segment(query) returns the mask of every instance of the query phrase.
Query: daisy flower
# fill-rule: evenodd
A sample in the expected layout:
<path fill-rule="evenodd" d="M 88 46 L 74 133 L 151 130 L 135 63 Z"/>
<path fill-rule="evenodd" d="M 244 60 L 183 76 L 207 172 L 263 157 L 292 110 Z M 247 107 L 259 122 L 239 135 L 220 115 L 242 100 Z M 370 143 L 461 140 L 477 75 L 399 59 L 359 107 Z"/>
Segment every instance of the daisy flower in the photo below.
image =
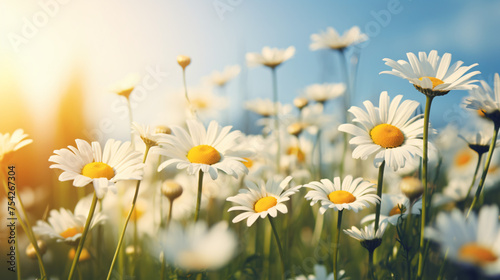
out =
<path fill-rule="evenodd" d="M 237 195 L 227 198 L 227 200 L 240 205 L 231 207 L 228 211 L 242 210 L 244 212 L 235 217 L 232 221 L 234 224 L 247 218 L 247 226 L 249 227 L 259 218 L 266 218 L 267 216 L 276 217 L 278 212 L 285 214 L 289 211 L 288 210 L 284 202 L 288 201 L 293 194 L 299 191 L 300 186 L 293 187 L 285 190 L 293 177 L 289 176 L 281 181 L 274 179 L 269 179 L 266 183 L 262 182 L 258 184 L 250 181 L 245 182 L 247 189 L 242 189 Z"/>
<path fill-rule="evenodd" d="M 64 170 L 59 177 L 59 181 L 64 181 L 73 180 L 73 186 L 78 187 L 83 187 L 92 182 L 98 198 L 102 198 L 109 188 L 116 193 L 115 183 L 122 180 L 142 180 L 143 166 L 140 152 L 134 152 L 130 142 L 126 142 L 122 143 L 113 139 L 108 139 L 102 152 L 101 145 L 95 141 L 90 144 L 84 140 L 76 139 L 77 148 L 70 146 L 66 148 L 54 151 L 55 155 L 50 156 L 49 161 L 54 163 L 49 167 Z"/>
<path fill-rule="evenodd" d="M 327 271 L 325 266 L 316 264 L 315 266 L 314 264 L 314 275 L 310 275 L 306 277 L 305 275 L 300 275 L 294 278 L 294 280 L 348 280 L 349 278 L 345 276 L 345 270 L 340 270 L 338 273 L 338 277 L 336 278 L 335 279 L 333 273 L 327 274 Z"/>
<path fill-rule="evenodd" d="M 186 228 L 177 223 L 172 223 L 164 234 L 159 234 L 160 242 L 161 246 L 165 253 L 165 257 L 168 262 L 183 269 L 191 271 L 216 270 L 224 266 L 232 259 L 236 252 L 238 245 L 235 233 L 229 229 L 227 223 L 224 221 L 218 223 L 209 228 L 203 220 L 199 222 L 188 224 Z M 153 256 L 157 257 L 158 253 Z"/>
<path fill-rule="evenodd" d="M 378 168 L 385 159 L 386 165 L 392 167 L 394 171 L 405 166 L 405 162 L 413 158 L 415 155 L 422 156 L 422 150 L 423 142 L 421 137 L 423 132 L 423 125 L 424 121 L 421 115 L 411 117 L 419 105 L 417 101 L 406 100 L 401 103 L 402 95 L 398 95 L 391 102 L 386 90 L 380 94 L 379 107 L 374 107 L 370 100 L 363 103 L 367 111 L 353 105 L 349 110 L 354 116 L 353 122 L 357 124 L 343 124 L 339 126 L 338 130 L 354 135 L 355 137 L 348 142 L 357 146 L 352 153 L 353 158 L 359 158 L 366 160 L 370 155 L 375 154 L 374 164 Z"/>
<path fill-rule="evenodd" d="M 307 98 L 315 101 L 320 103 L 324 103 L 329 100 L 334 99 L 344 94 L 346 90 L 346 86 L 342 83 L 325 83 L 323 84 L 314 84 L 309 86 L 305 88 L 305 94 Z"/>
<path fill-rule="evenodd" d="M 232 149 L 237 145 L 237 141 L 242 135 L 240 131 L 234 131 L 230 132 L 231 126 L 221 127 L 216 121 L 211 121 L 206 130 L 202 123 L 196 120 L 187 120 L 188 131 L 180 127 L 176 126 L 171 127 L 172 134 L 163 136 L 161 154 L 171 158 L 161 163 L 157 170 L 160 171 L 170 165 L 175 165 L 179 169 L 186 169 L 189 174 L 197 174 L 200 170 L 205 173 L 209 173 L 212 179 L 217 179 L 219 170 L 237 178 L 241 174 L 245 174 L 249 171 L 243 164 L 246 151 L 236 151 Z"/>
<path fill-rule="evenodd" d="M 428 96 L 438 96 L 447 94 L 450 90 L 470 90 L 477 86 L 472 84 L 478 80 L 470 80 L 470 78 L 481 73 L 477 71 L 466 73 L 470 69 L 478 65 L 477 63 L 470 66 L 460 66 L 464 63 L 461 61 L 457 61 L 450 68 L 451 54 L 446 53 L 440 58 L 436 50 L 432 50 L 428 55 L 424 52 L 419 52 L 419 58 L 411 52 L 407 53 L 408 61 L 401 60 L 395 61 L 388 58 L 384 58 L 385 64 L 393 68 L 391 71 L 383 71 L 379 74 L 389 74 L 400 77 L 407 80 L 414 85 L 416 89 Z"/>
<path fill-rule="evenodd" d="M 369 207 L 369 204 L 375 204 L 380 202 L 380 198 L 375 194 L 376 189 L 374 184 L 359 178 L 353 179 L 352 175 L 347 175 L 341 183 L 340 177 L 335 177 L 333 182 L 328 179 L 323 179 L 319 182 L 315 181 L 303 186 L 313 189 L 307 193 L 305 197 L 307 200 L 311 200 L 311 206 L 319 202 L 321 203 L 320 211 L 321 215 L 325 213 L 327 209 L 331 208 L 337 211 L 348 210 L 352 210 L 356 212 L 366 207 Z"/>
<path fill-rule="evenodd" d="M 289 104 L 282 105 L 281 103 L 276 104 L 269 99 L 262 99 L 258 98 L 260 99 L 250 100 L 245 102 L 245 109 L 253 112 L 261 116 L 266 117 L 275 116 L 278 112 L 278 115 L 283 115 L 291 112 L 292 108 Z M 276 106 L 279 109 L 276 112 Z"/>
<path fill-rule="evenodd" d="M 16 151 L 25 146 L 33 142 L 33 139 L 25 139 L 28 135 L 24 133 L 23 129 L 16 129 L 11 135 L 8 133 L 0 134 L 0 163 L 4 161 L 10 153 Z"/>
<path fill-rule="evenodd" d="M 377 239 L 381 239 L 387 227 L 388 223 L 384 222 L 381 221 L 379 227 L 375 233 L 374 228 L 375 223 L 372 223 L 368 225 L 363 228 L 359 229 L 357 227 L 353 226 L 349 229 L 343 229 L 344 233 L 353 238 L 361 242 L 373 240 Z"/>
<path fill-rule="evenodd" d="M 211 75 L 207 77 L 208 82 L 209 82 L 214 85 L 221 87 L 225 86 L 227 82 L 235 78 L 240 73 L 241 69 L 242 68 L 238 65 L 233 65 L 229 66 L 226 66 L 222 72 L 217 71 L 213 71 Z"/>
<path fill-rule="evenodd" d="M 66 242 L 72 244 L 77 244 L 83 232 L 91 203 L 91 196 L 87 196 L 78 202 L 73 213 L 69 210 L 62 208 L 58 210 L 53 209 L 49 212 L 49 216 L 47 222 L 43 221 L 37 221 L 37 225 L 32 228 L 34 232 L 41 236 L 45 236 L 51 239 L 54 239 L 58 242 Z M 96 213 L 93 218 L 90 225 L 90 229 L 97 225 L 102 223 L 106 220 L 106 216 L 101 213 Z"/>
<path fill-rule="evenodd" d="M 334 28 L 328 27 L 326 31 L 323 31 L 318 34 L 312 34 L 311 39 L 312 43 L 310 45 L 311 50 L 327 49 L 342 50 L 352 45 L 358 44 L 367 40 L 368 40 L 368 35 L 361 33 L 359 26 L 353 26 L 341 36 L 338 33 Z"/>
<path fill-rule="evenodd" d="M 139 136 L 146 146 L 150 147 L 154 147 L 159 145 L 159 144 L 160 139 L 165 135 L 162 133 L 157 133 L 157 131 L 150 128 L 150 126 L 146 126 L 133 122 L 131 126 L 134 133 Z"/>
<path fill-rule="evenodd" d="M 434 227 L 427 227 L 425 231 L 425 237 L 437 242 L 441 245 L 441 253 L 447 254 L 448 258 L 462 265 L 476 267 L 486 275 L 492 276 L 496 275 L 500 275 L 500 238 L 499 213 L 498 206 L 494 205 L 490 206 L 484 206 L 480 209 L 478 217 L 473 212 L 468 218 L 456 208 L 449 213 L 440 212 L 437 216 L 436 222 Z"/>
<path fill-rule="evenodd" d="M 295 49 L 292 45 L 286 49 L 271 48 L 266 46 L 262 49 L 262 53 L 247 53 L 246 56 L 247 64 L 252 67 L 255 66 L 263 65 L 271 68 L 275 68 L 295 55 Z"/>
<path fill-rule="evenodd" d="M 133 91 L 139 82 L 140 80 L 140 75 L 137 73 L 131 73 L 125 77 L 121 80 L 117 82 L 109 88 L 110 91 L 115 93 L 118 95 L 123 96 L 128 99 L 130 95 Z"/>
<path fill-rule="evenodd" d="M 471 88 L 469 92 L 470 96 L 464 100 L 465 106 L 466 108 L 476 110 L 480 112 L 493 121 L 498 126 L 500 122 L 500 77 L 497 72 L 494 76 L 494 90 L 484 81 L 480 81 L 482 87 Z"/>
<path fill-rule="evenodd" d="M 410 208 L 410 201 L 405 195 L 401 194 L 393 195 L 395 194 L 383 194 L 381 200 L 380 223 L 387 222 L 393 225 L 397 224 L 399 217 L 407 218 L 408 212 Z M 419 199 L 411 208 L 412 215 L 420 215 L 420 211 L 422 207 L 422 203 Z M 361 222 L 363 224 L 369 222 L 375 221 L 375 214 L 370 214 L 362 219 Z"/>
<path fill-rule="evenodd" d="M 488 151 L 491 141 L 492 136 L 488 136 L 486 135 L 481 131 L 474 134 L 466 133 L 468 134 L 459 134 L 458 136 L 464 140 L 470 148 L 480 155 L 485 153 Z M 500 141 L 496 141 L 496 146 L 500 145 Z"/>

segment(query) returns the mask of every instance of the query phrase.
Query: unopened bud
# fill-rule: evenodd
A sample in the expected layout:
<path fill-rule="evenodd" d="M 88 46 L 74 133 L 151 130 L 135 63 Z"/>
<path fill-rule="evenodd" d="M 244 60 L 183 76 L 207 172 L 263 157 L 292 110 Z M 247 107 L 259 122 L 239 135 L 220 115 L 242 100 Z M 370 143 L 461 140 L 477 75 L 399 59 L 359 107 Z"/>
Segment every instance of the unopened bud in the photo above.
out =
<path fill-rule="evenodd" d="M 91 258 L 90 254 L 87 249 L 83 248 L 80 254 L 79 258 L 79 262 L 83 262 L 88 260 Z M 73 248 L 69 251 L 68 256 L 68 258 L 72 261 L 75 257 L 76 252 L 75 248 Z"/>
<path fill-rule="evenodd" d="M 403 194 L 408 197 L 411 202 L 415 201 L 418 198 L 422 195 L 423 191 L 423 186 L 421 181 L 417 178 L 408 176 L 403 178 L 402 179 L 400 183 L 400 188 Z"/>
<path fill-rule="evenodd" d="M 303 125 L 300 123 L 291 123 L 287 128 L 287 132 L 292 135 L 297 136 L 299 136 L 303 130 Z"/>
<path fill-rule="evenodd" d="M 183 190 L 182 186 L 173 180 L 167 180 L 163 182 L 161 190 L 163 195 L 165 196 L 171 201 L 175 200 L 177 198 L 182 195 L 183 191 Z"/>
<path fill-rule="evenodd" d="M 35 259 L 37 258 L 35 249 L 33 245 L 33 244 L 30 243 L 27 247 L 26 250 L 26 255 L 31 259 Z M 45 253 L 47 249 L 46 244 L 43 240 L 37 240 L 37 245 L 39 249 L 40 254 L 42 257 Z"/>
<path fill-rule="evenodd" d="M 191 63 L 191 58 L 188 56 L 182 55 L 178 55 L 177 57 L 177 61 L 180 66 L 184 69 Z"/>

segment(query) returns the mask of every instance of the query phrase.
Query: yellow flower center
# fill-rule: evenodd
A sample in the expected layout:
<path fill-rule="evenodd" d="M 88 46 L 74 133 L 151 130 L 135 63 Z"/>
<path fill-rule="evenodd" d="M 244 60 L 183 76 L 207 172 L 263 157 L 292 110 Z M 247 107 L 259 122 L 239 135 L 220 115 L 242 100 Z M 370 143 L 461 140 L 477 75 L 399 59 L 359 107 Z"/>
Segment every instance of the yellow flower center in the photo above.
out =
<path fill-rule="evenodd" d="M 393 148 L 398 147 L 402 145 L 405 139 L 404 135 L 400 129 L 392 125 L 388 124 L 381 124 L 376 126 L 370 131 L 370 135 L 374 143 L 384 148 Z"/>
<path fill-rule="evenodd" d="M 402 205 L 398 204 L 390 210 L 389 215 L 389 216 L 398 215 L 404 213 L 406 209 Z"/>
<path fill-rule="evenodd" d="M 480 109 L 476 111 L 478 112 L 477 113 L 480 117 L 485 118 L 486 118 L 485 111 L 486 110 Z"/>
<path fill-rule="evenodd" d="M 292 146 L 287 149 L 287 154 L 290 155 L 296 155 L 298 161 L 302 163 L 305 162 L 305 154 L 300 148 L 296 146 Z"/>
<path fill-rule="evenodd" d="M 221 157 L 220 153 L 214 148 L 212 146 L 206 145 L 199 145 L 190 149 L 187 155 L 188 160 L 192 163 L 198 163 L 210 165 L 214 164 L 220 161 Z"/>
<path fill-rule="evenodd" d="M 461 167 L 466 165 L 471 161 L 472 157 L 471 152 L 468 151 L 470 150 L 463 150 L 459 152 L 455 158 L 455 162 L 457 166 Z"/>
<path fill-rule="evenodd" d="M 128 99 L 130 95 L 134 89 L 136 87 L 132 87 L 116 92 L 117 95 L 123 96 Z"/>
<path fill-rule="evenodd" d="M 488 248 L 487 248 L 475 243 L 467 243 L 460 248 L 458 254 L 460 259 L 477 265 L 481 265 L 496 261 L 498 257 Z"/>
<path fill-rule="evenodd" d="M 82 175 L 93 179 L 98 178 L 106 178 L 109 180 L 115 176 L 113 168 L 108 165 L 108 164 L 100 162 L 93 162 L 88 164 L 87 164 L 83 167 L 82 171 Z"/>
<path fill-rule="evenodd" d="M 243 162 L 242 162 L 247 168 L 251 168 L 252 167 L 254 162 L 253 161 L 252 159 L 244 157 L 243 159 L 247 161 Z"/>
<path fill-rule="evenodd" d="M 207 101 L 200 98 L 193 98 L 195 99 L 191 99 L 191 104 L 194 108 L 199 109 L 204 109 L 208 107 L 208 105 Z"/>
<path fill-rule="evenodd" d="M 69 238 L 73 237 L 79 233 L 82 233 L 84 228 L 82 227 L 72 227 L 74 228 L 69 228 L 59 234 L 64 238 Z"/>
<path fill-rule="evenodd" d="M 336 191 L 334 191 L 329 194 L 328 197 L 331 202 L 335 204 L 338 204 L 351 203 L 355 201 L 356 201 L 356 199 L 352 193 L 346 191 L 340 190 Z"/>
<path fill-rule="evenodd" d="M 269 196 L 268 197 L 264 197 L 260 199 L 255 203 L 254 208 L 255 212 L 259 213 L 265 211 L 274 206 L 277 204 L 277 200 L 275 197 Z"/>
<path fill-rule="evenodd" d="M 432 88 L 436 87 L 436 86 L 444 83 L 443 81 L 437 78 L 433 77 L 430 77 L 428 76 L 424 78 L 429 78 L 432 83 Z M 422 77 L 420 78 L 418 79 L 422 81 L 424 77 Z"/>

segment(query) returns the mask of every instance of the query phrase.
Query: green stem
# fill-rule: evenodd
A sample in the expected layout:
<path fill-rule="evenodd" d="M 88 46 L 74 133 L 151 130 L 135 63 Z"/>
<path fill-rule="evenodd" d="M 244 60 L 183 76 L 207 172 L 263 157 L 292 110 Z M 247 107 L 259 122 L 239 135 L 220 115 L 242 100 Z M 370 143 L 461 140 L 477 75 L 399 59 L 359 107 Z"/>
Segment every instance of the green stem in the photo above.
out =
<path fill-rule="evenodd" d="M 86 222 L 80 241 L 76 250 L 74 258 L 71 267 L 68 278 L 68 280 L 71 280 L 80 257 L 80 255 L 83 249 L 85 240 L 91 226 L 91 222 L 95 211 L 98 199 L 97 198 L 96 192 L 94 192 L 92 203 L 90 207 L 89 213 Z"/>
<path fill-rule="evenodd" d="M 384 160 L 379 168 L 378 180 L 377 189 L 377 195 L 381 200 L 383 184 L 383 179 L 385 164 L 385 160 Z M 376 233 L 379 227 L 380 216 L 381 206 L 382 201 L 379 202 L 381 203 L 376 204 L 375 222 L 374 227 L 374 231 L 376 235 Z"/>
<path fill-rule="evenodd" d="M 130 98 L 125 98 L 127 99 L 127 103 L 129 114 L 129 127 L 131 138 L 131 143 L 133 148 L 135 147 L 133 131 L 132 129 L 133 117 L 132 112 L 131 103 L 129 99 Z"/>
<path fill-rule="evenodd" d="M 183 75 L 183 84 L 185 93 L 185 97 L 188 103 L 189 108 L 193 116 L 196 118 L 196 112 L 193 107 L 188 95 L 187 85 L 186 80 L 186 72 L 184 66 L 182 71 Z"/>
<path fill-rule="evenodd" d="M 374 254 L 374 250 L 368 250 L 369 254 L 368 270 L 369 278 L 371 279 L 375 279 L 374 274 L 374 268 L 373 270 L 374 263 L 373 265 L 374 260 L 373 256 Z"/>
<path fill-rule="evenodd" d="M 344 74 L 345 83 L 346 87 L 343 100 L 344 102 L 344 121 L 347 123 L 349 119 L 349 114 L 348 110 L 350 107 L 350 81 L 349 76 L 346 59 L 347 59 L 344 49 L 341 49 L 340 52 L 341 56 L 340 60 L 341 62 L 342 70 Z M 344 134 L 343 151 L 340 165 L 339 170 L 340 176 L 342 179 L 344 175 L 345 163 L 345 158 L 347 154 L 349 148 L 348 141 L 348 136 L 345 132 Z"/>
<path fill-rule="evenodd" d="M 274 125 L 276 136 L 277 145 L 276 160 L 276 167 L 277 167 L 276 171 L 279 172 L 280 170 L 280 163 L 281 143 L 280 139 L 279 120 L 279 103 L 277 83 L 277 77 L 276 68 L 271 68 L 272 75 L 273 93 L 273 101 L 275 114 L 274 115 Z"/>
<path fill-rule="evenodd" d="M 422 182 L 423 186 L 422 205 L 421 221 L 420 236 L 419 249 L 418 270 L 417 275 L 418 279 L 421 279 L 423 271 L 424 259 L 424 246 L 425 242 L 424 237 L 424 232 L 426 221 L 426 210 L 427 208 L 426 201 L 428 189 L 427 182 L 427 174 L 428 152 L 428 141 L 429 121 L 431 104 L 434 96 L 426 96 L 426 103 L 424 115 L 423 140 L 423 145 L 422 168 Z"/>
<path fill-rule="evenodd" d="M 443 259 L 443 262 L 441 266 L 437 280 L 442 280 L 444 276 L 445 269 L 447 262 L 447 258 L 449 251 L 449 249 L 447 249 L 445 255 Z"/>
<path fill-rule="evenodd" d="M 282 278 L 282 280 L 286 279 L 285 278 L 285 262 L 283 250 L 281 244 L 276 227 L 271 217 L 269 216 L 268 216 L 275 239 L 277 244 L 281 262 Z"/>
<path fill-rule="evenodd" d="M 198 187 L 197 198 L 196 209 L 195 214 L 194 221 L 197 222 L 199 218 L 199 214 L 201 202 L 202 193 L 203 177 L 204 174 L 202 170 L 200 168 L 198 176 Z"/>
<path fill-rule="evenodd" d="M 141 180 L 138 180 L 136 186 L 131 208 L 130 209 L 126 219 L 122 230 L 119 239 L 118 244 L 115 251 L 109 270 L 108 275 L 106 279 L 109 280 L 111 277 L 112 272 L 123 242 L 128 223 L 132 215 L 133 214 L 139 191 Z M 145 163 L 151 146 L 147 145 L 146 146 L 145 152 L 144 154 L 143 163 Z"/>
<path fill-rule="evenodd" d="M 21 195 L 17 195 L 16 197 L 20 207 L 22 213 L 23 214 L 19 213 L 18 207 L 14 207 L 15 209 L 15 214 L 20 224 L 27 236 L 30 242 L 33 246 L 35 250 L 35 254 L 37 257 L 41 278 L 43 280 L 47 279 L 46 273 L 42 257 L 35 235 L 32 230 L 32 228 L 20 196 Z M 8 184 L 8 178 L 7 174 L 4 170 L 3 172 L 5 180 L 2 180 L 8 198 L 9 189 Z M 26 221 L 23 221 L 22 216 L 24 217 Z"/>
<path fill-rule="evenodd" d="M 171 220 L 172 216 L 173 207 L 174 199 L 170 199 L 169 202 L 169 208 L 167 220 L 166 227 L 168 228 L 169 225 Z"/>
<path fill-rule="evenodd" d="M 20 256 L 19 250 L 18 233 L 17 227 L 15 227 L 14 232 L 15 230 L 14 237 L 14 241 L 16 245 L 15 248 L 15 252 L 16 256 Z M 21 266 L 19 261 L 17 261 L 16 264 L 17 265 L 16 269 L 17 279 L 20 280 L 22 279 L 21 274 Z"/>
<path fill-rule="evenodd" d="M 338 275 L 337 264 L 338 255 L 339 247 L 340 234 L 341 228 L 342 216 L 343 210 L 339 210 L 338 213 L 337 226 L 335 234 L 334 252 L 333 261 L 333 271 L 334 279 L 336 279 Z"/>
<path fill-rule="evenodd" d="M 322 169 L 322 148 L 321 133 L 321 129 L 319 129 L 317 135 L 318 154 L 318 180 L 322 179 L 323 178 Z"/>
<path fill-rule="evenodd" d="M 498 135 L 498 131 L 500 127 L 499 125 L 495 124 L 494 128 L 493 135 L 489 149 L 487 158 L 482 174 L 475 196 L 470 207 L 468 211 L 467 216 L 468 217 L 478 200 L 481 194 L 482 189 L 484 185 L 493 154 L 496 144 L 497 137 Z"/>
<path fill-rule="evenodd" d="M 478 153 L 478 160 L 475 169 L 472 181 L 467 193 L 464 199 L 465 202 L 468 198 L 470 194 L 475 183 L 478 171 L 480 167 L 483 154 L 484 153 Z"/>

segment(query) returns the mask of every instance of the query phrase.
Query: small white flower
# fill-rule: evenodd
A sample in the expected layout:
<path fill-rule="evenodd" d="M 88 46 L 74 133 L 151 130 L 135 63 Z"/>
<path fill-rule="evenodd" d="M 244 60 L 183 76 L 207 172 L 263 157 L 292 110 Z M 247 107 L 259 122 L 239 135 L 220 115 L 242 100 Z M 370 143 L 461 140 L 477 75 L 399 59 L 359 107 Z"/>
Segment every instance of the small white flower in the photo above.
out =
<path fill-rule="evenodd" d="M 83 232 L 88 215 L 91 204 L 92 196 L 87 196 L 79 201 L 75 207 L 74 214 L 68 210 L 61 207 L 59 211 L 54 209 L 49 212 L 48 222 L 42 221 L 38 221 L 35 227 L 33 227 L 33 231 L 39 235 L 54 239 L 59 242 L 67 242 L 73 244 L 79 240 Z M 95 226 L 105 221 L 106 217 L 100 213 L 95 213 L 91 222 L 89 231 Z"/>
<path fill-rule="evenodd" d="M 137 73 L 132 73 L 130 74 L 129 74 L 121 80 L 117 82 L 109 88 L 110 91 L 115 93 L 118 95 L 126 97 L 128 99 L 130 95 L 139 82 L 140 80 L 140 75 Z"/>
<path fill-rule="evenodd" d="M 247 218 L 247 226 L 249 227 L 259 218 L 266 218 L 267 216 L 276 217 L 278 212 L 278 211 L 284 214 L 288 212 L 288 210 L 284 202 L 288 201 L 293 194 L 299 191 L 300 186 L 293 187 L 287 190 L 285 190 L 293 177 L 289 176 L 281 181 L 274 179 L 270 179 L 265 183 L 260 181 L 259 185 L 250 181 L 245 182 L 247 189 L 240 190 L 240 193 L 235 196 L 227 198 L 227 200 L 240 205 L 231 207 L 228 211 L 234 211 L 238 210 L 245 211 L 234 218 L 232 222 L 237 223 Z"/>
<path fill-rule="evenodd" d="M 6 156 L 12 152 L 16 151 L 25 146 L 33 142 L 33 139 L 24 139 L 29 136 L 24 133 L 23 129 L 16 129 L 11 136 L 9 133 L 1 134 L 0 132 L 0 164 Z"/>
<path fill-rule="evenodd" d="M 357 240 L 361 242 L 369 240 L 380 239 L 382 238 L 383 234 L 384 234 L 388 224 L 387 222 L 380 221 L 379 227 L 375 233 L 374 227 L 375 223 L 372 223 L 360 229 L 354 226 L 351 227 L 351 229 L 343 229 L 344 233 Z"/>
<path fill-rule="evenodd" d="M 305 275 L 300 275 L 294 278 L 294 280 L 347 280 L 350 278 L 345 276 L 345 270 L 339 270 L 338 273 L 338 277 L 334 279 L 333 272 L 327 275 L 327 271 L 325 266 L 316 264 L 315 266 L 314 264 L 314 275 L 310 275 L 306 277 Z"/>
<path fill-rule="evenodd" d="M 209 173 L 212 179 L 217 179 L 219 170 L 236 178 L 240 175 L 248 173 L 248 169 L 244 165 L 244 158 L 249 152 L 240 150 L 239 151 L 233 150 L 237 145 L 236 140 L 242 136 L 241 131 L 234 131 L 230 132 L 231 126 L 221 127 L 216 121 L 211 121 L 209 125 L 206 129 L 202 123 L 196 120 L 187 120 L 188 131 L 180 127 L 176 126 L 171 126 L 172 134 L 164 136 L 162 140 L 162 148 L 161 153 L 170 158 L 162 163 L 158 168 L 158 172 L 170 165 L 175 165 L 177 169 L 186 169 L 189 174 L 196 174 L 201 170 L 202 172 Z"/>
<path fill-rule="evenodd" d="M 295 53 L 295 49 L 292 45 L 286 49 L 282 49 L 266 47 L 262 48 L 262 53 L 247 53 L 246 58 L 248 66 L 256 66 L 263 65 L 271 68 L 275 68 L 284 62 L 290 59 Z"/>
<path fill-rule="evenodd" d="M 337 32 L 334 28 L 328 26 L 327 30 L 318 34 L 311 34 L 311 40 L 310 49 L 314 51 L 320 49 L 334 49 L 341 50 L 346 48 L 352 45 L 358 44 L 367 40 L 368 40 L 368 35 L 361 33 L 359 26 L 353 26 L 341 36 Z"/>
<path fill-rule="evenodd" d="M 469 88 L 470 97 L 466 98 L 464 101 L 466 108 L 480 111 L 482 113 L 488 118 L 489 118 L 497 124 L 500 120 L 499 121 L 500 109 L 500 77 L 497 72 L 494 77 L 494 89 L 492 90 L 490 86 L 484 81 L 480 81 L 482 87 Z"/>
<path fill-rule="evenodd" d="M 222 72 L 217 71 L 213 71 L 211 75 L 207 77 L 207 80 L 212 84 L 222 87 L 226 85 L 226 83 L 236 77 L 240 73 L 241 69 L 242 68 L 238 65 L 233 65 L 229 66 L 226 66 Z"/>
<path fill-rule="evenodd" d="M 311 206 L 320 201 L 321 205 L 319 210 L 321 214 L 325 213 L 327 209 L 331 208 L 337 211 L 348 210 L 352 210 L 356 212 L 366 207 L 369 207 L 369 204 L 376 204 L 380 202 L 380 198 L 375 193 L 376 189 L 372 183 L 365 181 L 361 177 L 354 179 L 351 175 L 347 175 L 341 183 L 340 177 L 335 177 L 333 182 L 328 179 L 323 179 L 319 182 L 315 181 L 303 186 L 313 189 L 307 193 L 305 197 L 307 200 L 311 200 Z"/>
<path fill-rule="evenodd" d="M 343 95 L 345 92 L 346 88 L 345 84 L 341 83 L 326 83 L 322 84 L 314 84 L 309 86 L 305 88 L 305 94 L 307 98 L 313 100 L 317 102 L 324 103 L 329 100 L 331 100 Z"/>
<path fill-rule="evenodd" d="M 461 66 L 464 62 L 458 61 L 450 67 L 451 58 L 451 54 L 445 53 L 442 58 L 438 56 L 437 50 L 432 50 L 428 55 L 424 52 L 419 52 L 419 57 L 410 52 L 407 53 L 408 61 L 401 60 L 395 61 L 388 58 L 384 58 L 385 64 L 393 68 L 391 71 L 383 71 L 379 74 L 390 74 L 407 80 L 415 86 L 418 90 L 427 95 L 435 96 L 447 94 L 450 90 L 469 90 L 478 86 L 471 84 L 478 81 L 469 79 L 481 72 L 476 71 L 465 74 L 470 69 L 478 65 L 477 63 L 470 66 Z"/>
<path fill-rule="evenodd" d="M 141 180 L 143 173 L 143 166 L 141 157 L 141 153 L 133 151 L 130 142 L 126 142 L 122 143 L 113 139 L 109 139 L 106 143 L 103 152 L 101 146 L 98 142 L 92 142 L 92 145 L 83 140 L 76 139 L 77 148 L 70 146 L 66 148 L 54 151 L 55 155 L 52 155 L 48 160 L 54 163 L 49 168 L 57 168 L 63 170 L 59 177 L 59 181 L 66 181 L 73 180 L 73 186 L 78 187 L 83 187 L 91 183 L 93 183 L 97 197 L 102 198 L 109 188 L 116 193 L 115 183 L 122 180 Z"/>

